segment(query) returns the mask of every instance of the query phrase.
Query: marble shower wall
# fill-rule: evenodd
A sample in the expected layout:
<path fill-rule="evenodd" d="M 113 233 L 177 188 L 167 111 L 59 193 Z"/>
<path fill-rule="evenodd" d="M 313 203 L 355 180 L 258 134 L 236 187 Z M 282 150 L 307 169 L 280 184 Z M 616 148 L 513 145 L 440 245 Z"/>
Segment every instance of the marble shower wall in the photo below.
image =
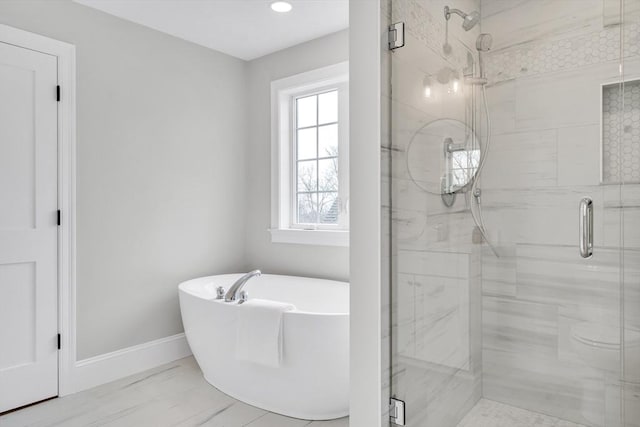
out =
<path fill-rule="evenodd" d="M 383 159 L 383 184 L 388 183 L 391 195 L 388 212 L 390 216 L 391 280 L 391 394 L 407 403 L 407 425 L 415 427 L 454 427 L 481 397 L 481 345 L 480 244 L 472 244 L 473 224 L 468 212 L 468 203 L 464 195 L 459 196 L 450 209 L 444 205 L 439 195 L 424 190 L 409 174 L 408 157 L 414 160 L 426 155 L 422 148 L 425 141 L 415 135 L 424 125 L 438 119 L 449 118 L 468 123 L 471 112 L 470 93 L 466 90 L 449 93 L 446 84 L 436 82 L 438 73 L 445 69 L 455 70 L 461 78 L 463 70 L 467 67 L 479 29 L 466 32 L 461 28 L 462 20 L 453 15 L 449 28 L 449 42 L 452 47 L 451 55 L 444 55 L 445 30 L 444 5 L 468 11 L 480 10 L 479 0 L 393 0 L 382 12 L 391 22 L 404 21 L 406 26 L 406 45 L 387 56 L 383 70 L 390 72 L 391 86 L 386 95 L 388 110 L 382 113 L 391 121 L 389 145 L 382 147 Z M 425 97 L 424 83 L 427 78 L 432 84 L 432 97 Z"/>
<path fill-rule="evenodd" d="M 628 388 L 629 407 L 638 407 L 638 388 L 632 373 L 640 362 L 627 351 L 626 381 L 621 384 L 619 367 L 594 363 L 580 354 L 572 333 L 582 327 L 592 330 L 608 328 L 614 340 L 621 326 L 621 292 L 625 291 L 625 324 L 629 345 L 638 327 L 638 308 L 629 301 L 638 301 L 640 262 L 640 188 L 634 169 L 639 160 L 626 153 L 623 140 L 627 127 L 621 123 L 617 132 L 605 133 L 603 142 L 613 173 L 606 175 L 625 178 L 623 192 L 618 184 L 601 184 L 601 149 L 602 85 L 619 81 L 620 51 L 624 56 L 626 80 L 640 78 L 640 24 L 637 7 L 630 8 L 623 27 L 613 0 L 481 0 L 482 32 L 493 34 L 494 47 L 486 57 L 489 109 L 493 127 L 492 144 L 481 182 L 485 218 L 490 239 L 499 247 L 500 259 L 485 249 L 482 255 L 482 325 L 483 397 L 594 427 L 638 426 L 638 419 L 627 411 L 627 425 L 621 420 L 620 389 Z M 578 256 L 578 202 L 584 195 L 593 198 L 595 206 L 595 249 L 593 258 L 585 260 Z M 622 107 L 622 97 L 609 94 L 608 108 Z M 629 112 L 631 119 L 640 109 L 636 105 Z M 630 142 L 634 138 L 632 125 L 628 127 Z M 624 276 L 620 268 L 624 259 Z"/>

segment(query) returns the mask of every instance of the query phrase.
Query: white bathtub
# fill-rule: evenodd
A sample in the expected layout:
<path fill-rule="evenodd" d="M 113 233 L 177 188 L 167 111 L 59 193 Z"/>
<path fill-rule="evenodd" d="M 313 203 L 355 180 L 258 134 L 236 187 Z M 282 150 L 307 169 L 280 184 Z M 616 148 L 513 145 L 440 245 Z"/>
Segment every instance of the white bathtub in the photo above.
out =
<path fill-rule="evenodd" d="M 230 274 L 199 278 L 181 283 L 179 287 L 180 306 L 187 339 L 194 355 L 208 382 L 230 396 L 257 407 L 287 416 L 311 420 L 324 420 L 348 416 L 349 374 L 349 283 L 290 276 L 266 275 L 252 278 L 243 289 L 249 292 L 249 297 L 285 302 L 295 305 L 297 309 L 284 314 L 283 331 L 283 354 L 281 367 L 273 368 L 235 359 L 235 351 L 238 304 L 216 300 L 216 287 L 221 286 L 228 290 L 231 285 L 242 274 Z"/>

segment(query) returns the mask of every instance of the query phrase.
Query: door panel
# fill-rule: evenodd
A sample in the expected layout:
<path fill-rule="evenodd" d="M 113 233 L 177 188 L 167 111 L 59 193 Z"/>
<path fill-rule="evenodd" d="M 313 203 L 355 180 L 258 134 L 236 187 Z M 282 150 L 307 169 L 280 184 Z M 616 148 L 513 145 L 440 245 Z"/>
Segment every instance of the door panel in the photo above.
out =
<path fill-rule="evenodd" d="M 17 229 L 34 228 L 35 222 L 34 212 L 35 208 L 34 157 L 35 146 L 34 129 L 34 87 L 33 83 L 34 71 L 0 63 L 0 79 L 3 83 L 2 90 L 3 99 L 12 101 L 0 103 L 0 115 L 3 119 L 3 125 L 0 129 L 0 140 L 8 142 L 0 145 L 0 200 L 11 200 L 11 209 L 0 209 L 0 228 L 5 229 Z"/>
<path fill-rule="evenodd" d="M 0 412 L 57 395 L 58 390 L 57 345 L 57 105 L 55 94 L 57 82 L 57 59 L 52 56 L 0 42 L 0 321 Z"/>

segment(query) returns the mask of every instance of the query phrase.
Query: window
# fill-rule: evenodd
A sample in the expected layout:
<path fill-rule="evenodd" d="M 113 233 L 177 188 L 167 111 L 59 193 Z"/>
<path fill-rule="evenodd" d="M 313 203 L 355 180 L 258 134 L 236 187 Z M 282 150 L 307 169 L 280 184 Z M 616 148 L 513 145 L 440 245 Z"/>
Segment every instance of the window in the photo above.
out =
<path fill-rule="evenodd" d="M 343 63 L 272 82 L 272 241 L 281 242 L 347 246 L 348 242 L 348 64 Z"/>
<path fill-rule="evenodd" d="M 452 193 L 466 186 L 473 178 L 479 165 L 480 157 L 480 149 L 468 150 L 463 149 L 446 153 L 447 158 L 446 162 L 445 183 L 444 189 L 446 193 Z"/>
<path fill-rule="evenodd" d="M 301 97 L 295 99 L 296 123 L 295 138 L 296 142 L 296 171 L 297 175 L 296 184 L 295 211 L 297 215 L 293 225 L 298 226 L 309 224 L 338 224 L 338 218 L 341 212 L 340 207 L 339 189 L 338 134 L 339 123 L 338 118 L 338 90 L 332 90 L 323 93 Z"/>

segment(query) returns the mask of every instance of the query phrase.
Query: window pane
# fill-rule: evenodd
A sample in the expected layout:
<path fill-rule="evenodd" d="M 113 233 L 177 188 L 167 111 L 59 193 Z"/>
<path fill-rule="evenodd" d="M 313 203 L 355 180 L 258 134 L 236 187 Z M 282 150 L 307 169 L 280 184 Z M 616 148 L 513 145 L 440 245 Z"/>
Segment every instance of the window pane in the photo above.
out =
<path fill-rule="evenodd" d="M 317 142 L 317 128 L 309 128 L 307 129 L 302 129 L 297 131 L 297 159 L 300 160 L 315 158 L 317 157 Z"/>
<path fill-rule="evenodd" d="M 329 157 L 338 155 L 338 124 L 323 126 L 318 128 L 319 143 L 318 150 L 318 157 Z"/>
<path fill-rule="evenodd" d="M 338 158 L 319 160 L 319 191 L 338 191 Z"/>
<path fill-rule="evenodd" d="M 460 187 L 465 185 L 469 181 L 471 177 L 469 176 L 470 170 L 468 169 L 454 169 L 452 173 L 453 185 L 457 187 Z"/>
<path fill-rule="evenodd" d="M 317 210 L 317 193 L 311 193 L 309 194 L 298 194 L 297 199 L 297 223 L 317 223 L 317 217 L 318 219 Z"/>
<path fill-rule="evenodd" d="M 333 91 L 319 95 L 319 115 L 318 119 L 320 124 L 329 123 L 338 121 L 338 91 Z"/>
<path fill-rule="evenodd" d="M 311 161 L 304 161 L 298 162 L 297 181 L 297 188 L 298 192 L 310 192 L 317 191 L 317 163 L 316 159 Z"/>
<path fill-rule="evenodd" d="M 474 168 L 478 166 L 479 160 L 479 150 L 470 150 L 468 151 L 460 151 L 452 153 L 452 168 Z"/>
<path fill-rule="evenodd" d="M 338 224 L 338 217 L 340 210 L 338 195 L 334 191 L 329 193 L 318 193 L 319 221 L 320 223 L 329 224 Z"/>
<path fill-rule="evenodd" d="M 296 111 L 297 123 L 297 128 L 312 126 L 316 125 L 317 113 L 317 96 L 308 96 L 310 97 L 298 98 L 296 101 L 297 113 Z"/>

